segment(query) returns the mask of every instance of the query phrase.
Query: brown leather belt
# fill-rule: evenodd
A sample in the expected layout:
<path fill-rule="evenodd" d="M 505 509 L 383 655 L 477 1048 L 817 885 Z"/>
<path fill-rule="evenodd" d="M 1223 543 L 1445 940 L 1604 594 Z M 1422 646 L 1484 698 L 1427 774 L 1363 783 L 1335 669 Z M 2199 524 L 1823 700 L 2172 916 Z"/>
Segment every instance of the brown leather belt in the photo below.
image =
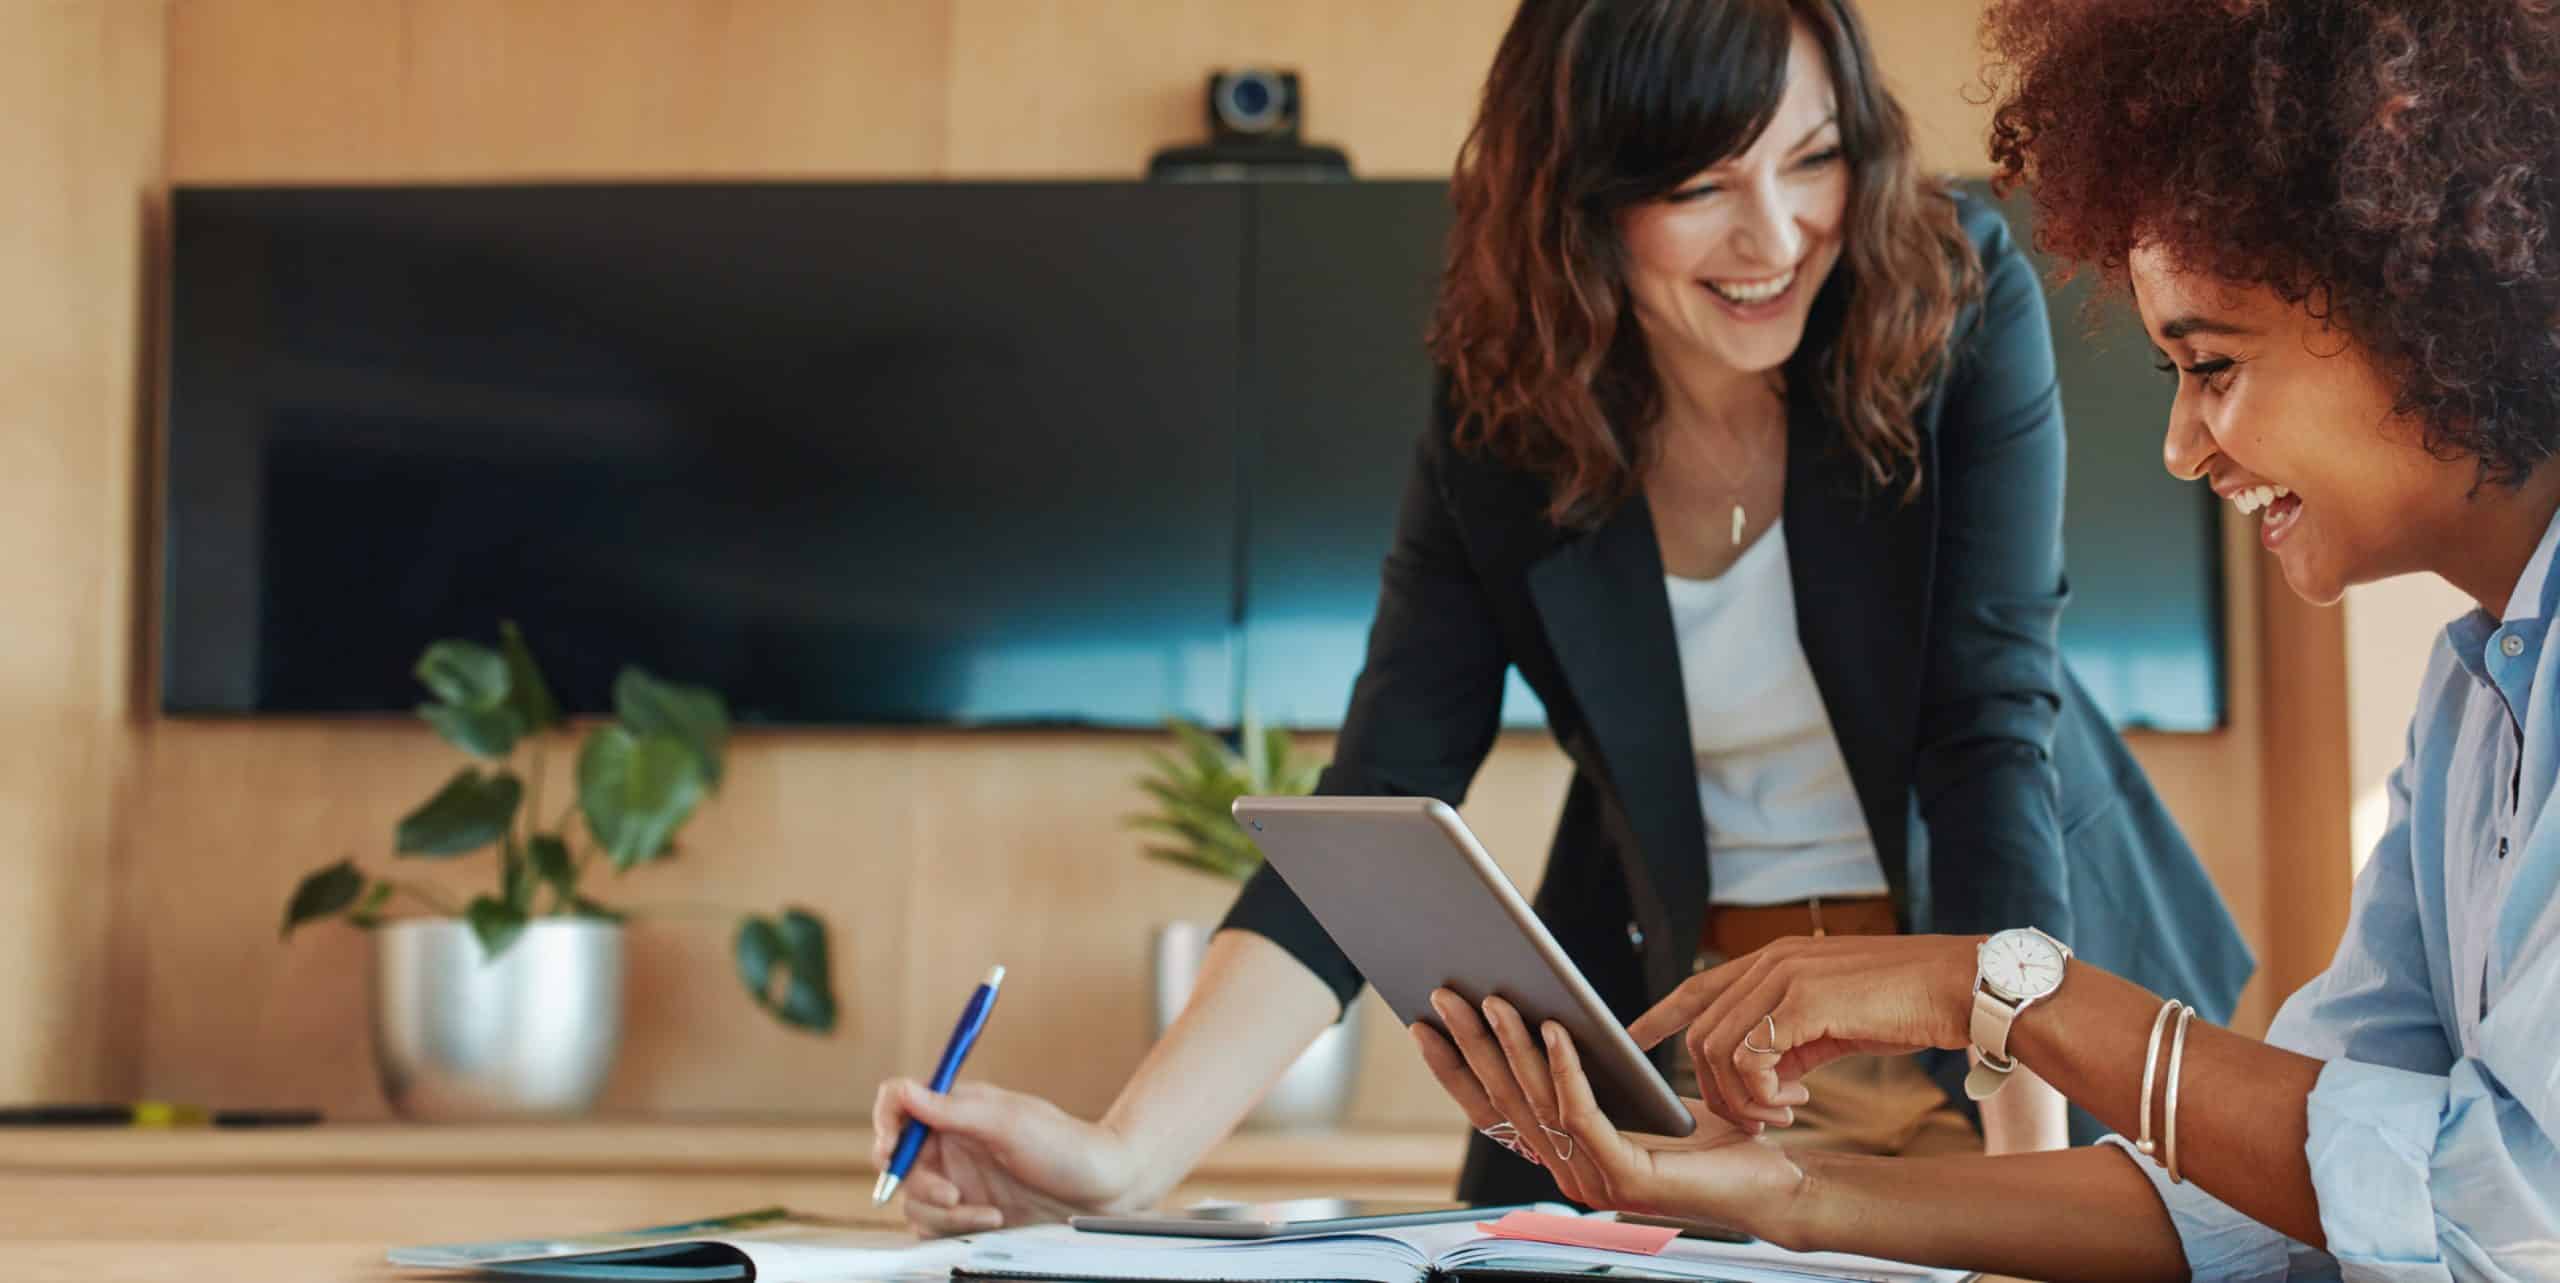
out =
<path fill-rule="evenodd" d="M 1702 930 L 1700 961 L 1703 967 L 1748 954 L 1786 936 L 1890 935 L 1899 933 L 1896 915 L 1888 896 L 1823 898 L 1761 906 L 1711 905 Z"/>

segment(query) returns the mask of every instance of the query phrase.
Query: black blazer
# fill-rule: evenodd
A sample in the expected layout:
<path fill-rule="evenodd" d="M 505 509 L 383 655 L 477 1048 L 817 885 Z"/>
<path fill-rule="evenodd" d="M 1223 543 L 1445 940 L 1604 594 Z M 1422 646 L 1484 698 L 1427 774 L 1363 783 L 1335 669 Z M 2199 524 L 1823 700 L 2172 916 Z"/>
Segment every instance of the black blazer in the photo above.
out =
<path fill-rule="evenodd" d="M 1960 217 L 1984 265 L 1985 297 L 1959 317 L 1949 370 L 1919 414 L 1925 485 L 1911 501 L 1865 482 L 1813 397 L 1791 397 L 1784 513 L 1801 638 L 1906 931 L 1973 933 L 2033 924 L 2072 944 L 2081 956 L 2225 1019 L 2253 964 L 2215 890 L 2128 752 L 2059 662 L 2054 636 L 2067 594 L 2062 562 L 2063 424 L 2043 295 L 2033 268 L 1991 206 L 1959 195 Z M 1629 1020 L 1689 975 L 1710 895 L 1706 839 L 1676 643 L 1650 510 L 1639 494 L 1594 530 L 1561 530 L 1544 516 L 1550 490 L 1542 479 L 1453 446 L 1446 411 L 1417 447 L 1364 664 L 1321 793 L 1462 796 L 1496 736 L 1506 668 L 1516 667 L 1544 703 L 1554 735 L 1577 766 L 1534 907 L 1611 1007 Z M 1349 1003 L 1362 978 L 1268 866 L 1249 882 L 1223 924 L 1259 932 L 1288 949 Z M 1477 1140 L 1459 1193 L 1484 1203 L 1557 1196 L 1542 1171 Z M 1804 389 L 1840 325 L 1845 265 L 1818 295 L 1789 383 Z M 1962 1056 L 1941 1055 L 1933 1066 L 1943 1084 L 1961 1079 Z M 2077 1115 L 2074 1134 L 2098 1135 L 2096 1120 Z"/>

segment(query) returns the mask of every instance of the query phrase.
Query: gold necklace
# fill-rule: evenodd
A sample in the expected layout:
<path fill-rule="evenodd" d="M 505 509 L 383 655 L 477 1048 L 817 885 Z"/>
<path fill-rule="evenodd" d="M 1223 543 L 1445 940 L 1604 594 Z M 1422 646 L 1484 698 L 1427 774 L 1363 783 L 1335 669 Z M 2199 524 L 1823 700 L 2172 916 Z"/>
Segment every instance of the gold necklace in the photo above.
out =
<path fill-rule="evenodd" d="M 1723 490 L 1732 496 L 1730 511 L 1730 541 L 1733 546 L 1739 547 L 1748 522 L 1748 516 L 1742 500 L 1743 484 L 1734 480 L 1733 476 L 1714 461 L 1713 454 L 1704 457 L 1716 474 Z M 1751 477 L 1747 473 L 1742 480 L 1746 483 Z"/>

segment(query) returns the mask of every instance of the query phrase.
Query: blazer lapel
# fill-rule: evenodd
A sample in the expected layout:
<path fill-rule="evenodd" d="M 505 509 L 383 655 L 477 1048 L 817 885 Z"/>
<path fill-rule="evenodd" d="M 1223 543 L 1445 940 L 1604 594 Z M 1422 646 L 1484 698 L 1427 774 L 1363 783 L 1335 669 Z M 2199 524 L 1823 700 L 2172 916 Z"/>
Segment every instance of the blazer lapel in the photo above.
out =
<path fill-rule="evenodd" d="M 1527 581 L 1549 642 L 1600 752 L 1637 849 L 1627 869 L 1645 935 L 1663 944 L 1644 950 L 1649 980 L 1659 994 L 1684 974 L 1707 900 L 1706 841 L 1679 659 L 1650 511 L 1640 494 L 1625 501 L 1602 527 L 1566 541 L 1528 566 Z"/>
<path fill-rule="evenodd" d="M 1931 550 L 1931 489 L 1905 506 L 1893 490 L 1865 485 L 1854 461 L 1830 447 L 1839 434 L 1807 397 L 1791 398 L 1787 490 L 1784 508 L 1800 642 L 1824 703 L 1891 889 L 1899 902 L 1909 903 L 1910 794 L 1919 670 L 1924 656 Z"/>

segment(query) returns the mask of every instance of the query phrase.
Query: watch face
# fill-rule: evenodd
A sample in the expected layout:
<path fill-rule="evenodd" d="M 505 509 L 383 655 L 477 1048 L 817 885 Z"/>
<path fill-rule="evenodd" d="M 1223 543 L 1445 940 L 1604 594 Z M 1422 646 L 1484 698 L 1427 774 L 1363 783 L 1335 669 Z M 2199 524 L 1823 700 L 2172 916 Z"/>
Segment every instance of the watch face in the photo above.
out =
<path fill-rule="evenodd" d="M 2041 999 L 2058 988 L 2064 976 L 2065 956 L 2055 942 L 2035 931 L 2013 928 L 1991 936 L 1980 948 L 1977 956 L 1982 979 L 2002 997 L 2015 1001 Z"/>

